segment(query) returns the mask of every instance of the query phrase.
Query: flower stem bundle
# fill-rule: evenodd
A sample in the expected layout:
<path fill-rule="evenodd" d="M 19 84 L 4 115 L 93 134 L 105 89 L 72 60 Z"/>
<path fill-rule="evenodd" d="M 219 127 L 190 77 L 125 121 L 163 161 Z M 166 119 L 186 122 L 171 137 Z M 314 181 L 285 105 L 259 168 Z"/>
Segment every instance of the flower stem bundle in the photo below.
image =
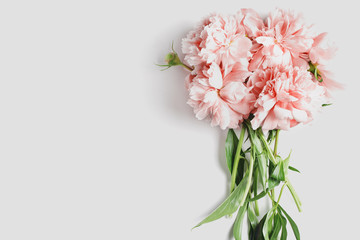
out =
<path fill-rule="evenodd" d="M 206 18 L 182 40 L 183 62 L 172 46 L 172 52 L 165 57 L 166 64 L 158 66 L 169 68 L 175 66 L 183 66 L 189 73 L 184 84 L 189 93 L 188 104 L 193 108 L 197 119 L 208 119 L 212 126 L 218 126 L 222 129 L 228 129 L 225 145 L 226 161 L 231 178 L 230 183 L 230 195 L 211 214 L 194 227 L 214 221 L 225 216 L 231 216 L 237 212 L 233 227 L 233 235 L 236 240 L 241 239 L 242 229 L 246 215 L 249 223 L 249 240 L 264 239 L 287 239 L 289 224 L 296 239 L 300 239 L 299 229 L 293 220 L 281 205 L 281 198 L 286 188 L 290 192 L 299 211 L 301 211 L 301 201 L 289 179 L 289 171 L 300 172 L 290 165 L 290 155 L 283 157 L 278 154 L 279 135 L 281 130 L 288 130 L 300 124 L 306 124 L 312 121 L 317 113 L 325 106 L 331 105 L 331 91 L 342 86 L 331 79 L 331 74 L 326 67 L 327 63 L 334 55 L 335 48 L 325 43 L 326 33 L 314 34 L 309 26 L 305 25 L 301 17 L 290 11 L 276 9 L 264 20 L 253 9 L 241 9 L 237 14 L 231 15 L 212 14 Z M 263 217 L 259 214 L 258 200 L 268 197 L 272 206 Z M 279 195 L 275 195 L 274 188 L 280 188 Z M 241 128 L 238 136 L 234 130 Z"/>

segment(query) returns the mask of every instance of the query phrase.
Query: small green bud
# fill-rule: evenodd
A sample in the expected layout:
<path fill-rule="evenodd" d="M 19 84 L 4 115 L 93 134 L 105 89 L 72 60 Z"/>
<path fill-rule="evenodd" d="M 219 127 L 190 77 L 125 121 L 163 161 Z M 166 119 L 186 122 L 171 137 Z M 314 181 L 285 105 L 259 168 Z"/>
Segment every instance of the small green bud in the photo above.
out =
<path fill-rule="evenodd" d="M 183 64 L 179 58 L 177 53 L 175 52 L 172 52 L 168 53 L 165 57 L 165 61 L 168 65 L 170 67 L 179 65 L 183 65 Z"/>
<path fill-rule="evenodd" d="M 179 57 L 175 50 L 174 49 L 172 44 L 172 52 L 168 53 L 165 57 L 165 62 L 167 63 L 166 65 L 162 65 L 156 64 L 158 66 L 162 67 L 166 67 L 166 68 L 162 70 L 165 70 L 171 67 L 176 66 L 182 66 L 188 70 L 191 71 L 193 71 L 194 68 L 187 65 L 182 62 Z"/>

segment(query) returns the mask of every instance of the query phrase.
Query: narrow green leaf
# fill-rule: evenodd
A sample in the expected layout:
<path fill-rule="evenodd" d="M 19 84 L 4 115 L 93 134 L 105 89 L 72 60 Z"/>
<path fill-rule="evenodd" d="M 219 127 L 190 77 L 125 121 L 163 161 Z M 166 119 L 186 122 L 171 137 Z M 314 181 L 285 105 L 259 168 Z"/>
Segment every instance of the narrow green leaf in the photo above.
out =
<path fill-rule="evenodd" d="M 256 168 L 254 175 L 254 179 L 253 181 L 252 188 L 254 196 L 258 195 L 257 194 L 258 188 L 258 172 L 260 171 Z M 257 216 L 259 216 L 259 210 L 258 203 L 255 199 L 254 205 L 254 209 L 256 217 Z"/>
<path fill-rule="evenodd" d="M 330 104 L 322 104 L 322 107 L 324 107 L 332 105 L 332 103 L 328 103 Z"/>
<path fill-rule="evenodd" d="M 265 240 L 270 240 L 269 235 L 271 233 L 273 224 L 274 215 L 275 207 L 271 208 L 267 214 L 266 221 L 265 219 L 264 225 L 262 231 L 263 235 Z"/>
<path fill-rule="evenodd" d="M 245 164 L 246 158 L 245 160 L 244 156 L 241 156 L 238 164 L 237 174 L 236 179 L 235 181 L 236 185 L 240 185 L 239 184 L 243 178 L 243 177 L 245 173 L 244 170 L 245 172 Z M 242 151 L 241 155 L 243 155 L 243 153 Z"/>
<path fill-rule="evenodd" d="M 251 143 L 251 147 L 254 152 L 255 150 L 255 157 L 258 167 L 260 175 L 261 184 L 263 185 L 263 189 L 267 188 L 266 187 L 266 182 L 268 178 L 268 176 L 267 157 L 266 159 L 267 154 L 264 150 L 260 139 L 256 133 L 248 122 L 244 122 L 248 130 L 249 136 Z"/>
<path fill-rule="evenodd" d="M 277 165 L 277 161 L 267 141 L 266 140 L 264 135 L 261 129 L 259 128 L 256 132 L 256 133 L 258 136 L 258 137 L 264 146 L 264 147 L 269 158 L 271 162 L 275 165 Z"/>
<path fill-rule="evenodd" d="M 258 224 L 258 220 L 256 216 L 253 204 L 250 202 L 248 203 L 247 214 L 247 215 L 251 226 L 254 230 Z"/>
<path fill-rule="evenodd" d="M 281 211 L 279 211 L 279 213 L 281 217 L 282 227 L 282 231 L 281 235 L 280 240 L 287 240 L 287 228 L 286 230 L 287 225 L 287 221 L 285 217 L 283 216 Z"/>
<path fill-rule="evenodd" d="M 279 208 L 284 215 L 285 215 L 289 222 L 292 228 L 294 234 L 297 240 L 300 240 L 300 233 L 298 228 L 296 224 L 293 220 L 287 213 L 279 204 L 278 206 Z"/>
<path fill-rule="evenodd" d="M 255 132 L 252 128 L 251 124 L 250 124 L 246 121 L 244 122 L 248 130 L 250 140 L 252 145 L 251 148 L 255 150 L 255 151 L 259 153 L 263 152 L 262 145 L 260 140 Z"/>
<path fill-rule="evenodd" d="M 273 189 L 280 184 L 280 181 L 272 179 L 269 179 L 269 188 L 266 189 L 266 191 L 263 191 L 257 195 L 247 201 L 252 202 L 260 199 L 267 195 L 268 192 Z"/>
<path fill-rule="evenodd" d="M 300 173 L 301 173 L 299 170 L 291 166 L 289 166 L 289 170 L 294 171 Z"/>
<path fill-rule="evenodd" d="M 281 216 L 278 214 L 277 213 L 274 217 L 274 226 L 272 231 L 271 234 L 270 240 L 277 240 L 278 237 L 282 226 Z"/>
<path fill-rule="evenodd" d="M 232 171 L 232 170 L 234 158 L 236 150 L 238 143 L 238 138 L 235 133 L 233 129 L 229 129 L 226 140 L 225 145 L 225 147 L 226 161 L 231 175 Z"/>
<path fill-rule="evenodd" d="M 268 177 L 268 168 L 266 155 L 263 151 L 262 153 L 256 155 L 256 158 L 260 175 L 261 185 L 262 183 L 263 189 L 266 189 L 266 184 Z"/>
<path fill-rule="evenodd" d="M 235 240 L 241 240 L 242 229 L 244 217 L 247 209 L 247 205 L 246 204 L 240 207 L 235 221 L 233 227 L 233 233 Z"/>
<path fill-rule="evenodd" d="M 294 188 L 288 178 L 286 184 L 286 185 L 288 188 L 294 200 L 299 212 L 301 212 L 301 206 L 302 204 L 299 197 L 296 192 Z"/>
<path fill-rule="evenodd" d="M 264 240 L 263 233 L 262 235 L 262 231 L 264 224 L 264 223 L 267 217 L 267 214 L 265 214 L 259 223 L 253 231 L 251 231 L 250 238 L 250 240 Z"/>
<path fill-rule="evenodd" d="M 248 201 L 251 202 L 252 202 L 260 199 L 264 197 L 264 195 L 265 197 L 268 191 L 262 191 L 261 193 L 255 196 Z"/>
<path fill-rule="evenodd" d="M 251 159 L 249 168 L 246 173 L 244 177 L 240 183 L 235 189 L 221 205 L 216 209 L 206 218 L 193 228 L 195 228 L 200 226 L 203 224 L 211 222 L 220 218 L 224 216 L 233 214 L 239 207 L 243 205 L 247 197 L 250 187 L 251 180 L 252 176 L 253 166 L 253 159 L 252 161 Z"/>

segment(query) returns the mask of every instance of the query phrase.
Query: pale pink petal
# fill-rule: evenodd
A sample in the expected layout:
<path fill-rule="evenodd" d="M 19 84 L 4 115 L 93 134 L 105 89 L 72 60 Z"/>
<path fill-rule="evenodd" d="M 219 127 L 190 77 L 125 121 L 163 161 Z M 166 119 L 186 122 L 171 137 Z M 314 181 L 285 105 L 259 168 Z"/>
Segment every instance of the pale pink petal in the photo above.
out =
<path fill-rule="evenodd" d="M 218 65 L 216 64 L 211 64 L 211 65 L 208 71 L 209 80 L 209 84 L 213 87 L 219 89 L 223 86 L 223 79 L 221 71 Z"/>

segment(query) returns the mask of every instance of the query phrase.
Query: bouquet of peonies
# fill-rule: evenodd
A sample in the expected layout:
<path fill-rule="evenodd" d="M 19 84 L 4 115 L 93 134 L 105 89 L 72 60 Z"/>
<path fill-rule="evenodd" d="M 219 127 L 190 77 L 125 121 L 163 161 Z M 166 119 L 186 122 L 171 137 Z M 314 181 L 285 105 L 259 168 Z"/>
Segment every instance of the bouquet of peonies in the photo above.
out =
<path fill-rule="evenodd" d="M 159 65 L 167 68 L 178 65 L 186 68 L 190 72 L 185 81 L 185 85 L 189 92 L 188 104 L 193 108 L 197 119 L 209 119 L 212 126 L 218 126 L 222 129 L 229 129 L 225 145 L 227 166 L 231 175 L 230 194 L 226 200 L 196 227 L 237 212 L 233 228 L 234 239 L 241 239 L 241 230 L 246 213 L 249 223 L 249 239 L 287 239 L 287 223 L 288 221 L 296 238 L 300 240 L 300 233 L 295 223 L 279 203 L 285 186 L 289 189 L 299 211 L 301 211 L 301 202 L 288 178 L 288 171 L 299 171 L 289 165 L 290 154 L 284 158 L 277 154 L 279 130 L 287 130 L 301 123 L 305 124 L 313 120 L 315 114 L 325 106 L 330 105 L 330 91 L 341 86 L 331 79 L 331 74 L 326 68 L 327 61 L 334 55 L 335 49 L 324 42 L 327 33 L 315 34 L 311 32 L 311 27 L 305 25 L 300 16 L 288 11 L 277 9 L 264 20 L 252 9 L 241 9 L 236 15 L 212 14 L 182 40 L 182 50 L 184 54 L 184 61 L 180 60 L 178 55 L 174 50 L 166 56 L 167 65 Z M 267 196 L 271 199 L 272 207 L 264 216 L 259 217 L 258 200 Z M 275 196 L 274 189 L 281 185 L 279 196 Z M 233 129 L 241 128 L 239 138 Z"/>

